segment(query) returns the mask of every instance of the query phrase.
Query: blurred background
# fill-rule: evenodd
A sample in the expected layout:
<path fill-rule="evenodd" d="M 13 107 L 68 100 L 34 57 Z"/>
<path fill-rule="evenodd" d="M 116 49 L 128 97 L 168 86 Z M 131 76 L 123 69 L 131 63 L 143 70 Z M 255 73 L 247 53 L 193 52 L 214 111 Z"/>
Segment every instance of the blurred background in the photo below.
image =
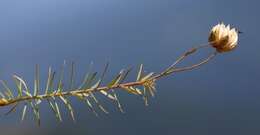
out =
<path fill-rule="evenodd" d="M 20 124 L 21 110 L 7 116 L 0 117 L 0 135 L 31 135 L 35 134 L 42 135 L 55 135 L 59 134 L 66 135 L 74 134 L 95 135 L 103 134 L 110 135 L 120 134 L 129 135 L 156 135 L 160 134 L 169 135 L 260 135 L 260 73 L 259 32 L 259 0 L 239 0 L 233 1 L 219 0 L 99 0 L 9 0 L 0 2 L 0 79 L 7 80 L 8 84 L 13 88 L 12 75 L 17 74 L 22 76 L 32 87 L 35 64 L 40 64 L 42 84 L 43 89 L 47 74 L 48 66 L 52 66 L 58 72 L 64 60 L 76 62 L 76 80 L 79 85 L 89 64 L 93 61 L 95 71 L 101 71 L 108 60 L 110 64 L 110 69 L 106 78 L 107 82 L 121 69 L 130 66 L 136 67 L 129 81 L 136 75 L 137 66 L 143 62 L 146 71 L 152 71 L 159 72 L 175 61 L 180 54 L 192 47 L 207 42 L 208 35 L 210 28 L 221 21 L 238 28 L 245 33 L 240 35 L 239 45 L 235 51 L 229 53 L 221 54 L 209 63 L 196 70 L 179 73 L 173 76 L 158 81 L 157 85 L 158 91 L 155 98 L 151 99 L 148 108 L 144 106 L 142 99 L 120 92 L 120 98 L 126 113 L 120 113 L 117 108 L 110 103 L 101 95 L 97 96 L 110 112 L 108 116 L 99 111 L 100 117 L 95 117 L 84 104 L 73 100 L 73 105 L 76 112 L 76 124 L 71 120 L 66 109 L 62 107 L 63 123 L 58 122 L 48 106 L 44 102 L 41 108 L 41 117 L 42 123 L 41 127 L 37 127 L 32 118 L 32 112 L 27 116 L 25 121 Z M 205 57 L 211 50 L 204 50 L 190 58 L 185 64 L 186 65 L 196 62 Z M 1 107 L 0 111 L 2 115 L 7 109 Z"/>

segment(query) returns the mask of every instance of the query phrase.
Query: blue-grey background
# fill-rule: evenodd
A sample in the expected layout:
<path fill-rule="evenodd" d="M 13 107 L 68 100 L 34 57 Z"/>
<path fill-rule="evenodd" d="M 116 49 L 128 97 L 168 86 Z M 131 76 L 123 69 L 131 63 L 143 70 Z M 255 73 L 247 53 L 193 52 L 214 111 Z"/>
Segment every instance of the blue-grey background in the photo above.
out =
<path fill-rule="evenodd" d="M 147 71 L 159 71 L 171 64 L 181 53 L 193 46 L 207 42 L 208 33 L 211 27 L 221 21 L 231 24 L 245 33 L 240 36 L 239 46 L 235 51 L 219 55 L 212 61 L 199 69 L 188 72 L 179 73 L 173 76 L 158 81 L 158 91 L 156 97 L 150 101 L 150 105 L 146 108 L 140 98 L 121 93 L 120 99 L 124 106 L 126 113 L 122 114 L 105 99 L 101 96 L 97 96 L 103 104 L 107 104 L 110 115 L 105 115 L 99 112 L 100 117 L 95 117 L 84 104 L 77 101 L 73 102 L 76 113 L 76 124 L 71 121 L 66 110 L 63 110 L 64 122 L 59 124 L 45 103 L 41 109 L 42 126 L 38 128 L 33 121 L 31 112 L 24 123 L 19 122 L 21 109 L 16 113 L 0 118 L 0 135 L 61 134 L 66 135 L 74 134 L 95 135 L 103 134 L 110 135 L 120 134 L 131 135 L 135 134 L 140 135 L 156 135 L 160 134 L 171 135 L 260 135 L 260 65 L 259 60 L 260 56 L 259 35 L 259 8 L 260 2 L 256 0 L 7 0 L 1 0 L 0 5 L 0 78 L 8 81 L 9 86 L 14 87 L 11 76 L 15 73 L 20 75 L 32 85 L 35 64 L 39 64 L 41 68 L 41 77 L 43 82 L 49 65 L 58 71 L 64 60 L 76 62 L 77 76 L 77 81 L 81 80 L 89 63 L 93 60 L 95 69 L 100 72 L 106 62 L 110 62 L 110 70 L 106 79 L 107 81 L 121 69 L 130 66 L 137 66 L 143 62 Z M 198 53 L 197 57 L 190 58 L 188 64 L 206 56 L 209 50 Z M 7 108 L 1 108 L 2 114 Z M 132 71 L 132 78 L 136 73 Z"/>

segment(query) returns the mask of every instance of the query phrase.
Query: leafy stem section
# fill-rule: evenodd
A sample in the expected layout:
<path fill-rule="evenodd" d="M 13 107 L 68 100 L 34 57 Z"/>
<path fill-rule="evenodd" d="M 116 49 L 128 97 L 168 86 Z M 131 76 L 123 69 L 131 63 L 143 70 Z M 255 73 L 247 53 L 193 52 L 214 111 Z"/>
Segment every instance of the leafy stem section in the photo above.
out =
<path fill-rule="evenodd" d="M 39 106 L 43 101 L 47 101 L 49 105 L 57 120 L 61 121 L 63 120 L 60 111 L 58 99 L 63 102 L 70 114 L 73 121 L 75 121 L 75 117 L 73 108 L 68 97 L 77 97 L 81 101 L 85 103 L 92 112 L 96 115 L 98 115 L 95 110 L 95 106 L 97 107 L 105 113 L 109 113 L 101 104 L 94 94 L 99 93 L 103 95 L 114 102 L 119 110 L 122 112 L 124 112 L 122 105 L 119 100 L 119 96 L 117 95 L 116 90 L 122 90 L 135 95 L 141 96 L 144 101 L 145 105 L 148 105 L 148 98 L 154 96 L 156 91 L 156 81 L 162 78 L 173 74 L 173 73 L 186 71 L 195 69 L 206 63 L 216 56 L 218 52 L 214 52 L 204 59 L 197 63 L 190 66 L 181 67 L 177 67 L 177 65 L 190 55 L 195 53 L 199 49 L 208 47 L 208 44 L 193 48 L 189 50 L 179 57 L 174 63 L 164 70 L 157 74 L 152 73 L 154 72 L 145 73 L 142 63 L 140 66 L 137 73 L 136 80 L 131 82 L 124 82 L 128 76 L 131 71 L 131 68 L 125 70 L 121 70 L 108 84 L 102 86 L 105 75 L 108 70 L 108 64 L 106 64 L 104 69 L 100 76 L 101 77 L 97 77 L 98 72 L 91 72 L 92 63 L 89 67 L 90 71 L 88 71 L 84 78 L 81 85 L 76 88 L 74 84 L 74 78 L 75 70 L 74 63 L 71 64 L 71 68 L 69 80 L 69 88 L 67 91 L 64 87 L 64 70 L 65 62 L 61 69 L 61 73 L 58 79 L 58 84 L 55 84 L 58 87 L 54 88 L 54 82 L 56 75 L 56 73 L 49 67 L 47 82 L 44 94 L 39 94 L 40 92 L 39 65 L 36 66 L 36 70 L 34 82 L 33 93 L 31 93 L 27 84 L 22 78 L 16 75 L 12 76 L 16 85 L 17 95 L 15 95 L 5 82 L 6 81 L 1 81 L 5 91 L 0 92 L 0 106 L 9 106 L 13 105 L 10 110 L 6 114 L 13 112 L 18 105 L 23 105 L 22 115 L 21 120 L 24 120 L 28 111 L 28 107 L 32 109 L 33 115 L 39 126 L 40 124 L 40 115 Z"/>
<path fill-rule="evenodd" d="M 130 91 L 134 94 L 138 94 L 136 93 L 142 94 L 139 92 L 133 92 L 137 90 L 135 89 L 133 89 L 134 86 L 140 86 L 144 85 L 147 81 L 140 81 L 136 82 L 131 82 L 122 84 L 118 84 L 111 87 L 105 86 L 97 88 L 92 88 L 81 90 L 77 90 L 61 92 L 55 92 L 48 94 L 39 95 L 31 96 L 23 96 L 15 98 L 8 100 L 7 100 L 4 98 L 0 99 L 0 106 L 5 106 L 19 102 L 33 100 L 41 100 L 49 98 L 57 97 L 72 96 L 77 96 L 82 97 L 80 96 L 88 95 L 91 93 L 97 92 L 97 91 L 101 92 L 102 91 L 103 93 L 108 91 L 112 89 L 117 89 L 121 88 L 122 89 L 126 89 L 126 91 Z M 131 86 L 132 88 L 130 88 Z"/>

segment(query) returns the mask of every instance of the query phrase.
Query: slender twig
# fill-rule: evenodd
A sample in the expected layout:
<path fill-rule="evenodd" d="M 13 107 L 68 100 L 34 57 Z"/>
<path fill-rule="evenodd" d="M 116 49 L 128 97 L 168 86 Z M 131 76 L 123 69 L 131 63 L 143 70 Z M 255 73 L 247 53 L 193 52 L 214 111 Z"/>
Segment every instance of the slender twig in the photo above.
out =
<path fill-rule="evenodd" d="M 111 86 L 100 86 L 100 83 L 97 87 L 85 89 L 78 89 L 70 91 L 57 92 L 51 93 L 46 93 L 41 95 L 27 96 L 21 96 L 7 100 L 4 104 L 0 105 L 3 106 L 7 106 L 11 104 L 18 103 L 24 101 L 29 101 L 39 99 L 47 99 L 55 97 L 66 96 L 77 96 L 83 94 L 88 94 L 93 93 L 99 91 L 108 91 L 114 89 L 114 90 L 117 89 L 129 87 L 140 86 L 144 86 L 144 85 L 147 81 L 154 80 L 154 81 L 171 74 L 177 72 L 181 72 L 191 70 L 196 68 L 210 61 L 215 55 L 216 57 L 217 52 L 215 52 L 210 55 L 205 59 L 198 63 L 193 65 L 180 68 L 175 68 L 175 66 L 186 58 L 190 55 L 193 54 L 199 49 L 210 46 L 209 45 L 210 44 L 205 45 L 202 45 L 191 49 L 186 52 L 182 55 L 170 66 L 166 69 L 160 73 L 151 77 L 152 78 L 143 81 L 143 80 L 118 84 Z M 107 70 L 107 66 L 106 65 L 105 71 Z M 104 76 L 104 74 L 102 74 L 102 79 Z"/>
<path fill-rule="evenodd" d="M 174 72 L 180 72 L 194 69 L 208 62 L 212 59 L 217 55 L 217 52 L 216 52 L 212 53 L 212 54 L 208 56 L 209 57 L 197 64 L 195 64 L 191 66 L 179 68 L 174 69 L 168 74 L 170 74 Z"/>
<path fill-rule="evenodd" d="M 190 49 L 184 53 L 170 66 L 157 75 L 154 76 L 153 79 L 158 79 L 162 77 L 166 77 L 164 76 L 169 75 L 173 73 L 174 72 L 189 70 L 191 69 L 187 69 L 192 67 L 192 69 L 201 65 L 208 62 L 211 58 L 212 57 L 212 58 L 218 53 L 215 52 L 212 54 L 206 59 L 203 61 L 202 61 L 203 63 L 194 64 L 194 65 L 188 67 L 180 68 L 176 68 L 174 67 L 186 58 L 191 55 L 195 53 L 198 49 L 207 48 L 205 47 L 210 47 L 210 43 L 206 43 L 208 44 L 203 44 L 201 45 Z M 215 55 L 213 56 L 211 56 L 211 55 Z M 196 67 L 193 67 L 194 66 Z"/>

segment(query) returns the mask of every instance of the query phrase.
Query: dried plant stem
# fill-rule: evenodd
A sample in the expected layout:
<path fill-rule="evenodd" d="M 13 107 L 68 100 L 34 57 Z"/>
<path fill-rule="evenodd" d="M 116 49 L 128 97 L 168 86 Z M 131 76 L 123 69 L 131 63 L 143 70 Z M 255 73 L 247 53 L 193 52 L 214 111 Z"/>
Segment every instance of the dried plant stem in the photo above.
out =
<path fill-rule="evenodd" d="M 0 107 L 4 107 L 6 106 L 10 108 L 6 115 L 16 110 L 17 106 L 21 105 L 23 106 L 21 120 L 24 120 L 28 111 L 28 107 L 32 109 L 33 116 L 39 126 L 41 122 L 39 105 L 44 101 L 46 101 L 54 114 L 57 120 L 61 122 L 63 120 L 61 115 L 59 102 L 57 100 L 61 101 L 67 109 L 73 121 L 75 121 L 74 111 L 71 103 L 69 97 L 77 97 L 79 101 L 84 102 L 93 113 L 97 116 L 95 109 L 96 107 L 105 113 L 109 113 L 102 105 L 95 96 L 97 93 L 101 94 L 114 103 L 116 103 L 117 108 L 122 112 L 124 112 L 116 92 L 120 90 L 139 96 L 144 100 L 145 105 L 148 105 L 148 98 L 154 96 L 156 91 L 156 81 L 175 73 L 192 70 L 197 68 L 207 63 L 215 57 L 218 53 L 231 51 L 236 47 L 238 39 L 238 32 L 234 29 L 230 29 L 229 24 L 227 27 L 223 24 L 218 24 L 211 31 L 208 43 L 190 49 L 184 53 L 170 66 L 159 73 L 155 74 L 153 72 L 145 73 L 144 70 L 143 64 L 141 64 L 138 70 L 135 81 L 124 82 L 132 68 L 122 70 L 107 84 L 103 84 L 105 75 L 108 70 L 108 62 L 105 66 L 104 71 L 100 74 L 91 70 L 92 64 L 90 64 L 89 69 L 79 87 L 75 88 L 74 81 L 75 80 L 74 63 L 72 63 L 70 68 L 68 89 L 64 89 L 64 74 L 65 60 L 58 78 L 56 77 L 56 73 L 49 66 L 46 88 L 40 88 L 40 73 L 38 64 L 36 67 L 34 81 L 34 88 L 28 87 L 26 81 L 17 75 L 13 75 L 13 79 L 16 87 L 14 89 L 10 89 L 5 81 L 0 80 L 0 82 L 5 90 L 0 91 Z M 200 49 L 210 47 L 217 49 L 204 59 L 196 63 L 189 66 L 177 67 L 177 65 L 196 52 Z M 40 95 L 41 91 L 45 93 Z M 34 92 L 30 92 L 32 88 Z M 17 90 L 17 94 L 13 92 Z"/>
<path fill-rule="evenodd" d="M 178 72 L 186 71 L 194 69 L 210 61 L 215 55 L 216 57 L 217 52 L 215 52 L 210 55 L 205 59 L 198 63 L 193 65 L 180 68 L 175 68 L 175 66 L 186 58 L 190 55 L 194 53 L 199 49 L 202 48 L 210 46 L 208 45 L 204 45 L 194 48 L 193 48 L 186 52 L 182 55 L 170 66 L 166 69 L 160 73 L 146 80 L 142 81 L 137 81 L 124 83 L 118 84 L 111 86 L 99 86 L 95 88 L 81 89 L 69 91 L 61 92 L 54 92 L 49 94 L 47 93 L 41 95 L 27 96 L 22 96 L 18 97 L 8 100 L 7 101 L 4 105 L 3 103 L 2 106 L 7 106 L 11 104 L 18 103 L 23 101 L 27 101 L 41 99 L 39 100 L 46 99 L 56 97 L 73 96 L 86 95 L 97 92 L 98 91 L 108 91 L 114 89 L 120 89 L 128 87 L 141 86 L 150 81 L 155 81 L 161 78 L 169 75 L 173 73 Z"/>
<path fill-rule="evenodd" d="M 46 89 L 40 88 L 39 69 L 36 65 L 36 73 L 34 81 L 34 89 L 33 93 L 30 92 L 29 88 L 24 80 L 20 77 L 16 75 L 13 76 L 16 85 L 17 95 L 13 93 L 14 90 L 10 89 L 4 81 L 0 81 L 4 87 L 6 91 L 0 92 L 0 106 L 7 106 L 11 108 L 5 115 L 12 113 L 18 105 L 23 105 L 22 115 L 21 120 L 24 120 L 27 113 L 29 106 L 33 111 L 33 115 L 38 125 L 41 123 L 40 116 L 40 111 L 39 106 L 43 101 L 47 101 L 57 120 L 62 121 L 62 115 L 61 117 L 59 102 L 56 101 L 59 100 L 64 104 L 68 111 L 73 121 L 75 121 L 75 117 L 73 108 L 68 97 L 77 97 L 81 101 L 85 103 L 93 113 L 97 116 L 97 114 L 94 108 L 93 103 L 102 111 L 107 114 L 108 112 L 101 104 L 95 96 L 96 93 L 99 93 L 103 95 L 116 103 L 118 109 L 123 113 L 122 105 L 119 100 L 115 90 L 122 90 L 131 94 L 141 96 L 144 101 L 145 105 L 148 105 L 148 98 L 155 95 L 156 90 L 155 86 L 157 80 L 168 76 L 174 73 L 186 71 L 195 69 L 208 62 L 216 56 L 218 52 L 214 52 L 204 59 L 197 63 L 190 66 L 175 67 L 189 56 L 195 53 L 198 49 L 209 47 L 210 43 L 206 45 L 202 45 L 191 49 L 184 53 L 171 65 L 167 68 L 161 72 L 157 74 L 151 72 L 147 74 L 144 73 L 143 65 L 141 64 L 139 68 L 136 80 L 131 82 L 124 82 L 124 81 L 131 70 L 131 68 L 126 70 L 122 70 L 106 85 L 102 84 L 105 75 L 108 70 L 108 63 L 106 64 L 103 72 L 99 78 L 97 76 L 97 72 L 91 72 L 91 70 L 87 73 L 82 83 L 78 88 L 74 88 L 74 63 L 72 63 L 70 74 L 69 88 L 68 90 L 64 89 L 63 79 L 65 62 L 62 67 L 57 86 L 57 88 L 53 88 L 54 84 L 55 72 L 53 72 L 51 68 L 49 68 Z M 40 94 L 40 90 L 45 91 L 44 94 Z"/>
<path fill-rule="evenodd" d="M 23 101 L 33 100 L 38 99 L 45 99 L 54 97 L 67 96 L 76 96 L 82 94 L 88 94 L 93 93 L 97 91 L 108 91 L 112 89 L 116 89 L 131 86 L 138 86 L 143 84 L 145 82 L 138 81 L 136 82 L 132 82 L 121 84 L 120 84 L 110 87 L 105 86 L 96 88 L 91 88 L 83 90 L 77 90 L 62 92 L 57 92 L 49 94 L 46 94 L 34 96 L 24 96 L 9 100 L 8 99 L 8 103 L 5 104 L 5 106 L 16 103 Z"/>
<path fill-rule="evenodd" d="M 195 64 L 191 66 L 181 68 L 177 68 L 172 70 L 171 73 L 176 72 L 180 72 L 194 69 L 204 64 L 205 64 L 212 59 L 217 55 L 217 52 L 213 52 L 215 53 L 212 53 L 209 57 L 197 64 Z"/>
<path fill-rule="evenodd" d="M 214 52 L 210 54 L 207 58 L 196 64 L 189 66 L 180 68 L 176 68 L 174 67 L 186 58 L 197 51 L 197 50 L 202 48 L 209 47 L 210 45 L 210 43 L 203 45 L 193 48 L 192 48 L 181 55 L 173 64 L 163 71 L 157 75 L 154 76 L 153 79 L 158 79 L 162 77 L 164 77 L 171 74 L 176 72 L 180 72 L 194 69 L 204 64 L 205 64 L 215 57 L 218 53 L 219 52 Z"/>

